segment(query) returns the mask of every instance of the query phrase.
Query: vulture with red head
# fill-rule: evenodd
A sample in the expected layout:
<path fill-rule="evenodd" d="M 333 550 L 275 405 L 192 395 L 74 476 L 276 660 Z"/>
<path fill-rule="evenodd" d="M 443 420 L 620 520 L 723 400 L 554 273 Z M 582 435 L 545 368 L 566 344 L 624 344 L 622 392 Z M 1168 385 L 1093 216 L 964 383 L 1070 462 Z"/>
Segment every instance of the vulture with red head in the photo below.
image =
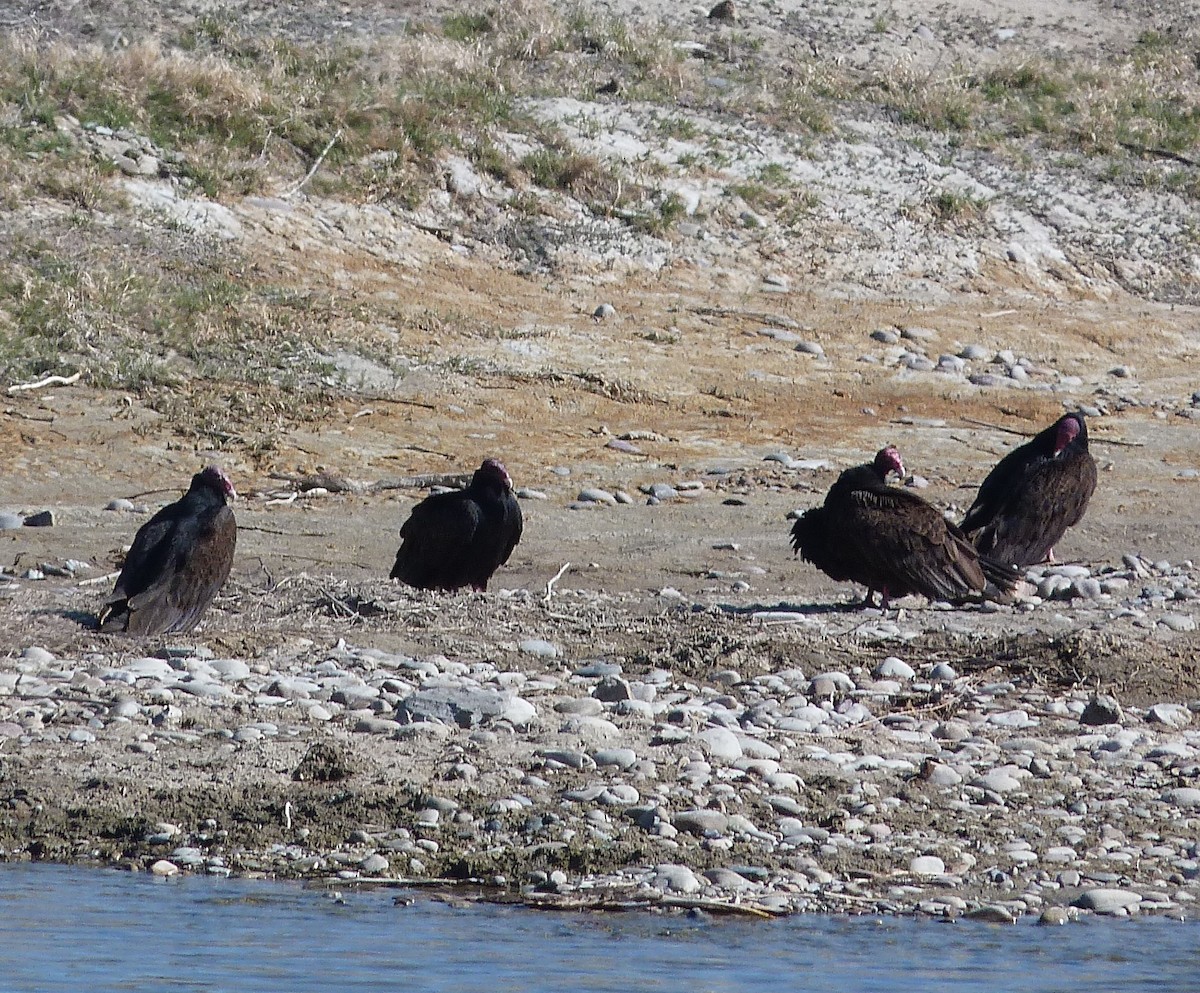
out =
<path fill-rule="evenodd" d="M 844 471 L 830 489 L 822 505 L 806 511 L 791 528 L 793 550 L 835 580 L 861 583 L 869 590 L 861 606 L 871 606 L 875 591 L 881 594 L 881 607 L 886 610 L 893 598 L 919 593 L 933 600 L 958 601 L 988 595 L 1011 594 L 1018 576 L 985 556 L 980 556 L 962 532 L 914 492 L 887 485 L 890 475 L 904 476 L 904 467 L 897 450 L 890 446 L 880 450 L 873 461 Z"/>
<path fill-rule="evenodd" d="M 434 494 L 415 506 L 400 531 L 401 541 L 390 576 L 416 588 L 452 591 L 468 586 L 477 591 L 485 591 L 496 568 L 507 562 L 522 534 L 522 514 L 513 490 L 512 480 L 501 462 L 489 458 L 482 463 L 465 489 Z"/>
<path fill-rule="evenodd" d="M 1073 413 L 1064 416 L 1029 441 L 1006 454 L 984 480 L 961 526 L 980 552 L 1008 565 L 1023 567 L 1053 559 L 1053 548 L 1068 529 L 1081 521 L 1097 483 L 1096 463 L 1088 450 L 1088 436 L 1083 414 Z"/>
<path fill-rule="evenodd" d="M 213 465 L 194 475 L 184 497 L 158 511 L 136 534 L 113 591 L 98 614 L 101 632 L 152 635 L 187 632 L 193 629 L 229 575 L 235 549 L 237 530 L 234 514 L 228 503 L 237 496 L 229 478 L 220 467 Z"/>

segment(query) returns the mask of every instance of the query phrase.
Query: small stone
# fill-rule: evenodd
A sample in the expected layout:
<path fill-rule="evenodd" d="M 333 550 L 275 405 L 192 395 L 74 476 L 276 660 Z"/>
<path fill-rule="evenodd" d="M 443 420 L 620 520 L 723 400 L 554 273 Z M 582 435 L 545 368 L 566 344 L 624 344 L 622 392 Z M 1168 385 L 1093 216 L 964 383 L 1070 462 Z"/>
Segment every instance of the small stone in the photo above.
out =
<path fill-rule="evenodd" d="M 661 483 L 655 483 L 648 486 L 639 487 L 643 492 L 658 500 L 676 499 L 680 494 L 677 489 L 669 484 Z"/>
<path fill-rule="evenodd" d="M 719 834 L 725 831 L 728 823 L 728 816 L 719 810 L 703 809 L 680 811 L 671 817 L 671 823 L 676 829 L 698 835 L 709 833 Z"/>
<path fill-rule="evenodd" d="M 608 303 L 604 303 L 596 307 L 592 315 L 595 320 L 605 320 L 614 317 L 617 313 L 615 307 Z"/>
<path fill-rule="evenodd" d="M 931 855 L 923 855 L 915 858 L 910 862 L 909 871 L 915 875 L 936 876 L 945 874 L 945 865 L 943 860 L 939 857 Z"/>
<path fill-rule="evenodd" d="M 1112 913 L 1133 908 L 1142 902 L 1142 895 L 1132 891 L 1113 888 L 1098 888 L 1085 891 L 1072 902 L 1071 906 L 1100 913 Z"/>
<path fill-rule="evenodd" d="M 983 906 L 962 914 L 964 919 L 986 923 L 999 924 L 1015 924 L 1015 918 L 1005 908 L 998 906 Z"/>
<path fill-rule="evenodd" d="M 1092 726 L 1097 726 L 1122 723 L 1122 710 L 1118 701 L 1112 696 L 1100 694 L 1094 694 L 1080 716 L 1080 723 Z"/>
<path fill-rule="evenodd" d="M 613 749 L 605 749 L 596 751 L 591 754 L 592 759 L 598 767 L 614 766 L 622 770 L 626 770 L 632 767 L 637 761 L 637 756 L 635 750 L 628 748 L 617 748 Z"/>
<path fill-rule="evenodd" d="M 390 864 L 387 858 L 377 853 L 374 853 L 362 859 L 359 863 L 359 867 L 362 872 L 371 876 L 379 876 L 389 871 Z"/>
<path fill-rule="evenodd" d="M 560 649 L 551 642 L 541 639 L 526 639 L 519 644 L 519 649 L 522 653 L 541 658 L 557 658 L 561 653 Z"/>
<path fill-rule="evenodd" d="M 43 648 L 36 646 L 29 646 L 22 650 L 21 654 L 21 658 L 38 666 L 47 665 L 55 661 L 56 658 L 54 654 Z"/>
<path fill-rule="evenodd" d="M 1196 619 L 1190 616 L 1176 613 L 1168 613 L 1160 617 L 1158 623 L 1164 627 L 1177 632 L 1188 632 L 1196 630 L 1197 626 Z"/>
<path fill-rule="evenodd" d="M 1040 915 L 1037 924 L 1043 926 L 1058 926 L 1065 925 L 1070 919 L 1069 911 L 1065 907 L 1054 906 L 1045 908 Z"/>
<path fill-rule="evenodd" d="M 1200 808 L 1200 788 L 1192 787 L 1177 787 L 1167 791 L 1163 796 L 1165 802 L 1182 808 L 1193 809 Z"/>
<path fill-rule="evenodd" d="M 150 868 L 151 873 L 158 876 L 169 877 L 178 874 L 179 870 L 178 866 L 174 863 L 165 859 L 159 859 L 152 864 Z"/>
<path fill-rule="evenodd" d="M 668 892 L 673 892 L 687 894 L 697 893 L 703 886 L 690 868 L 683 865 L 668 864 L 657 866 L 652 884 L 655 888 Z"/>
<path fill-rule="evenodd" d="M 23 524 L 27 527 L 49 527 L 54 525 L 54 516 L 52 511 L 45 510 L 29 516 L 24 519 Z"/>
<path fill-rule="evenodd" d="M 696 740 L 711 758 L 731 763 L 742 757 L 743 751 L 742 747 L 734 733 L 725 728 L 717 727 L 703 729 L 694 736 Z"/>
<path fill-rule="evenodd" d="M 595 503 L 617 506 L 617 500 L 614 494 L 606 490 L 595 487 L 588 487 L 581 490 L 575 499 L 584 503 Z"/>
<path fill-rule="evenodd" d="M 1191 722 L 1191 713 L 1187 706 L 1179 704 L 1160 703 L 1149 707 L 1147 714 L 1148 720 L 1153 723 L 1159 723 L 1178 728 L 1187 727 Z"/>
<path fill-rule="evenodd" d="M 1021 786 L 1020 780 L 1004 769 L 1000 768 L 992 770 L 975 780 L 972 785 L 1000 794 L 1019 790 Z"/>
<path fill-rule="evenodd" d="M 618 676 L 603 677 L 593 689 L 592 696 L 597 700 L 607 703 L 612 703 L 633 699 L 633 693 L 628 681 Z"/>
<path fill-rule="evenodd" d="M 734 23 L 738 21 L 738 15 L 733 0 L 719 0 L 721 1 L 711 8 L 708 14 L 708 19 L 726 23 Z"/>
<path fill-rule="evenodd" d="M 331 741 L 319 741 L 313 743 L 292 773 L 291 779 L 298 782 L 315 782 L 319 783 L 336 782 L 349 778 L 354 770 L 354 765 L 349 753 Z"/>
<path fill-rule="evenodd" d="M 108 511 L 134 511 L 134 505 L 130 500 L 122 498 L 114 498 L 105 505 L 104 509 Z"/>
<path fill-rule="evenodd" d="M 823 348 L 820 344 L 811 342 L 801 342 L 796 345 L 794 350 L 803 354 L 807 354 L 817 357 L 823 357 L 825 353 Z"/>
<path fill-rule="evenodd" d="M 894 656 L 889 656 L 881 661 L 872 673 L 875 677 L 881 679 L 899 679 L 907 680 L 915 678 L 915 671 L 905 662 Z"/>

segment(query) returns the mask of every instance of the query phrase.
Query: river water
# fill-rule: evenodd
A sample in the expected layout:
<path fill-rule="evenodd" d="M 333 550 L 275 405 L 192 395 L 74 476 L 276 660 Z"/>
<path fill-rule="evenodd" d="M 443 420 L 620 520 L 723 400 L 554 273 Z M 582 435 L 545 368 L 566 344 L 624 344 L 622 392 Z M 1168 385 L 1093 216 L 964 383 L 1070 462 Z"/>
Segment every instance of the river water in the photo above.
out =
<path fill-rule="evenodd" d="M 394 906 L 395 891 L 343 891 L 344 904 L 298 884 L 195 877 L 165 879 L 119 872 L 44 865 L 0 865 L 0 993 L 84 993 L 184 991 L 291 993 L 402 990 L 503 993 L 630 991 L 896 993 L 956 993 L 1200 991 L 1200 925 L 1160 919 L 1092 919 L 1058 928 L 886 918 L 804 916 L 772 921 L 680 917 L 649 914 L 554 913 L 483 905 L 454 907 L 417 893 L 411 906 Z"/>

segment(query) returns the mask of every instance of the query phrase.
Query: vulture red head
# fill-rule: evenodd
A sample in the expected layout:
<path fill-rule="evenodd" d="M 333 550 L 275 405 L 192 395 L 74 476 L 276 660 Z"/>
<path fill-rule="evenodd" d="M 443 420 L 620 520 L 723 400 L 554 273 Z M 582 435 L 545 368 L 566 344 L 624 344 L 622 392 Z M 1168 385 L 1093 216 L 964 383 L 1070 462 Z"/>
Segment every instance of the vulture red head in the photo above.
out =
<path fill-rule="evenodd" d="M 207 467 L 193 477 L 192 487 L 202 486 L 214 490 L 230 501 L 235 500 L 237 496 L 235 489 L 229 477 L 220 466 L 214 464 Z"/>
<path fill-rule="evenodd" d="M 888 446 L 878 451 L 873 464 L 881 480 L 887 481 L 889 474 L 896 473 L 901 479 L 906 475 L 904 466 L 897 448 L 893 446 Z"/>
<path fill-rule="evenodd" d="M 1081 430 L 1081 419 L 1076 415 L 1067 415 L 1058 422 L 1055 440 L 1055 448 L 1054 452 L 1056 456 L 1075 440 Z"/>
<path fill-rule="evenodd" d="M 488 458 L 483 461 L 475 476 L 500 485 L 507 490 L 513 489 L 513 483 L 503 463 L 493 458 Z"/>

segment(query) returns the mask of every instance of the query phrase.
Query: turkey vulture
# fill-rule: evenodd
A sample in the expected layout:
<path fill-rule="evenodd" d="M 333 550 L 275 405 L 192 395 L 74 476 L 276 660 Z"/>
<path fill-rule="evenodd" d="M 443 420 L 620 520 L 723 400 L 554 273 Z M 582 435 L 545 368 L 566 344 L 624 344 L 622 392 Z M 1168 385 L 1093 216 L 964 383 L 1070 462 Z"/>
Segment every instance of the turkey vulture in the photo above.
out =
<path fill-rule="evenodd" d="M 1088 450 L 1087 430 L 1083 415 L 1075 413 L 1065 415 L 1029 441 L 1006 454 L 984 480 L 961 526 L 982 554 L 1020 568 L 1053 559 L 1053 547 L 1069 528 L 1080 522 L 1097 484 L 1096 464 Z"/>
<path fill-rule="evenodd" d="M 1017 575 L 978 553 L 960 530 L 915 493 L 886 485 L 890 474 L 905 475 L 898 451 L 890 446 L 879 451 L 873 462 L 844 470 L 828 492 L 823 505 L 807 510 L 795 523 L 791 531 L 794 551 L 835 580 L 859 582 L 869 589 L 861 606 L 871 605 L 874 591 L 882 593 L 881 607 L 886 610 L 892 598 L 917 593 L 932 599 L 955 601 L 984 593 L 989 581 L 1003 594 L 1012 593 Z"/>
<path fill-rule="evenodd" d="M 390 576 L 416 588 L 450 591 L 468 586 L 483 592 L 495 570 L 509 559 L 522 534 L 522 514 L 514 493 L 512 481 L 503 464 L 490 457 L 482 463 L 465 489 L 431 495 L 415 506 L 400 531 L 402 540 Z"/>
<path fill-rule="evenodd" d="M 98 615 L 101 632 L 151 635 L 191 631 L 228 577 L 233 559 L 237 532 L 233 510 L 226 504 L 237 496 L 229 478 L 219 466 L 211 465 L 193 476 L 188 492 L 179 500 L 161 509 L 138 530 L 113 591 Z"/>

